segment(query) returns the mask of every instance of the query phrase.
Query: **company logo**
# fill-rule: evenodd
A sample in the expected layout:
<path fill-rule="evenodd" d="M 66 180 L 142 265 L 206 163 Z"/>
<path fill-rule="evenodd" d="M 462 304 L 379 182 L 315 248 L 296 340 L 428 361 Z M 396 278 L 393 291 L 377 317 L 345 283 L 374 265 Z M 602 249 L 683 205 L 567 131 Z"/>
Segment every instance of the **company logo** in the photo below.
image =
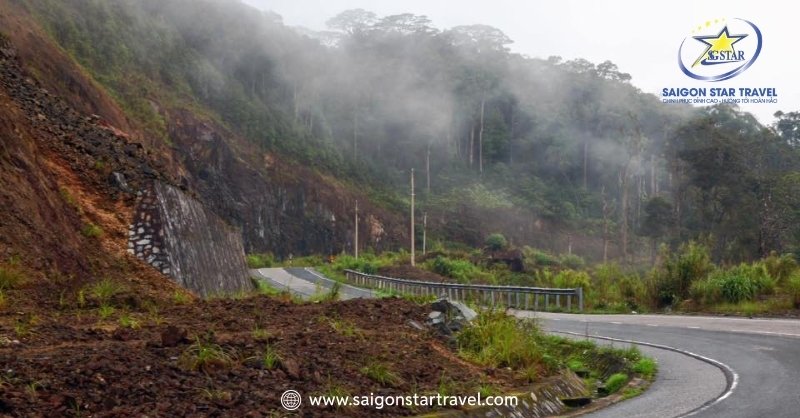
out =
<path fill-rule="evenodd" d="M 698 26 L 683 41 L 680 46 L 678 59 L 681 70 L 688 76 L 694 79 L 705 81 L 720 81 L 732 78 L 742 73 L 754 63 L 760 54 L 762 46 L 762 34 L 758 27 L 751 22 L 743 19 L 733 18 L 709 20 Z"/>
<path fill-rule="evenodd" d="M 297 409 L 301 406 L 302 399 L 300 394 L 294 390 L 286 390 L 282 395 L 280 399 L 281 404 L 283 408 L 289 411 L 293 411 Z"/>

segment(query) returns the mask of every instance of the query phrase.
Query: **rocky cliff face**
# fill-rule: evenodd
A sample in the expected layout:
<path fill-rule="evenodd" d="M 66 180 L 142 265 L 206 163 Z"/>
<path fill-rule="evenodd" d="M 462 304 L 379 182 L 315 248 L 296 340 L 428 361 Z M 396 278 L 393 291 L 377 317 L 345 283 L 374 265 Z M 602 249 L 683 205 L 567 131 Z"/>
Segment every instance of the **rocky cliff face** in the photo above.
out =
<path fill-rule="evenodd" d="M 84 277 L 109 274 L 110 266 L 117 266 L 117 273 L 133 270 L 124 250 L 128 236 L 124 231 L 133 218 L 134 251 L 139 257 L 184 286 L 202 295 L 249 289 L 240 231 L 232 228 L 202 204 L 174 185 L 178 183 L 156 159 L 147 148 L 101 120 L 100 116 L 83 114 L 46 89 L 20 66 L 20 56 L 10 42 L 0 38 L 0 127 L 0 264 L 7 259 L 16 259 L 33 270 L 55 277 Z"/>
<path fill-rule="evenodd" d="M 247 273 L 240 230 L 231 227 L 197 201 L 175 187 L 158 182 L 140 192 L 133 222 L 130 227 L 128 248 L 130 252 L 165 274 L 170 276 L 179 284 L 203 296 L 234 293 L 253 289 Z"/>
<path fill-rule="evenodd" d="M 279 256 L 319 253 L 333 254 L 353 251 L 354 203 L 358 198 L 360 209 L 359 240 L 361 248 L 371 248 L 376 250 L 393 249 L 406 240 L 408 235 L 405 218 L 395 213 L 370 203 L 368 199 L 333 179 L 308 168 L 264 152 L 238 136 L 211 122 L 200 120 L 190 112 L 178 111 L 169 115 L 171 140 L 184 170 L 183 182 L 192 190 L 196 190 L 201 200 L 229 222 L 241 228 L 246 252 L 272 252 Z"/>

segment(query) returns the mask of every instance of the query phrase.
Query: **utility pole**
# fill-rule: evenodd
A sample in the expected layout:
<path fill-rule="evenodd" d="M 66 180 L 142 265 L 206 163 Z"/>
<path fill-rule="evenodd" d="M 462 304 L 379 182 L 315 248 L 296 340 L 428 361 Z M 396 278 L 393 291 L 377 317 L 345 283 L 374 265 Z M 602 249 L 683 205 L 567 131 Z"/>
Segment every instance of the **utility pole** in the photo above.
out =
<path fill-rule="evenodd" d="M 427 251 L 426 241 L 427 229 L 427 212 L 423 212 L 423 240 L 422 242 L 423 248 L 422 247 L 423 255 L 426 255 Z"/>
<path fill-rule="evenodd" d="M 412 167 L 411 172 L 411 197 L 410 220 L 411 218 L 410 227 L 410 256 L 411 266 L 415 266 L 415 238 L 414 215 L 415 204 L 414 183 L 414 170 Z"/>
<path fill-rule="evenodd" d="M 358 255 L 359 247 L 358 243 L 359 235 L 359 218 L 358 199 L 355 202 L 355 217 L 354 240 L 354 256 L 357 261 Z"/>

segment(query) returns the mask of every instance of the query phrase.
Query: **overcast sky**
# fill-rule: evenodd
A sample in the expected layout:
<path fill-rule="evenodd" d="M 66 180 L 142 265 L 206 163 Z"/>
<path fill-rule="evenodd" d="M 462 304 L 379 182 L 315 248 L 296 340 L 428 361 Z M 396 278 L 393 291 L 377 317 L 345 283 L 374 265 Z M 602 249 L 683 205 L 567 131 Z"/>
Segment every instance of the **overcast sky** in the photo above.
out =
<path fill-rule="evenodd" d="M 743 104 L 742 108 L 757 115 L 762 122 L 771 123 L 776 110 L 791 111 L 800 110 L 800 89 L 795 78 L 800 72 L 800 58 L 794 33 L 800 29 L 796 15 L 786 8 L 789 3 L 774 1 L 689 1 L 677 0 L 660 2 L 608 0 L 553 0 L 545 1 L 503 0 L 482 1 L 474 0 L 323 0 L 243 0 L 248 4 L 280 14 L 288 26 L 303 26 L 317 30 L 324 29 L 326 20 L 346 9 L 361 8 L 375 12 L 380 16 L 408 12 L 428 16 L 437 28 L 444 29 L 459 25 L 479 23 L 491 25 L 502 30 L 515 41 L 511 50 L 533 57 L 561 56 L 567 59 L 582 57 L 596 63 L 611 60 L 633 77 L 632 83 L 646 92 L 657 94 L 665 87 L 776 87 L 779 104 Z M 677 65 L 678 46 L 697 24 L 716 18 L 742 18 L 753 22 L 762 30 L 764 47 L 758 60 L 742 74 L 727 81 L 712 83 L 693 80 L 683 74 Z"/>

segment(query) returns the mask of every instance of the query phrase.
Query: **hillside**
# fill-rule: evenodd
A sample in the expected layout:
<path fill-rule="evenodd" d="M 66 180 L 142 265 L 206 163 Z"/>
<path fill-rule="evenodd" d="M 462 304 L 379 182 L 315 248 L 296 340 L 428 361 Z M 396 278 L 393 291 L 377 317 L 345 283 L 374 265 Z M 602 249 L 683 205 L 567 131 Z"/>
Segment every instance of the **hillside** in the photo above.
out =
<path fill-rule="evenodd" d="M 531 58 L 509 52 L 511 41 L 500 29 L 479 25 L 440 29 L 423 16 L 404 14 L 383 17 L 364 10 L 349 10 L 329 20 L 330 32 L 316 32 L 286 27 L 278 15 L 258 11 L 237 1 L 37 1 L 9 2 L 41 24 L 49 36 L 120 106 L 108 123 L 132 127 L 134 135 L 169 161 L 169 172 L 232 224 L 242 227 L 247 252 L 271 252 L 281 258 L 299 254 L 352 252 L 354 200 L 361 201 L 361 250 L 395 249 L 407 241 L 408 176 L 411 168 L 417 169 L 418 218 L 427 213 L 429 240 L 436 246 L 460 243 L 478 247 L 489 233 L 502 232 L 516 245 L 529 245 L 558 253 L 573 251 L 590 260 L 648 261 L 659 242 L 675 246 L 686 240 L 713 237 L 713 257 L 718 260 L 750 259 L 793 249 L 791 216 L 784 200 L 758 212 L 761 219 L 746 220 L 734 213 L 715 213 L 719 204 L 757 207 L 789 182 L 786 162 L 772 156 L 797 157 L 788 144 L 794 121 L 788 113 L 779 119 L 788 128 L 773 131 L 734 108 L 721 107 L 718 112 L 664 104 L 637 89 L 631 77 L 611 62 Z M 716 154 L 742 169 L 736 174 L 764 187 L 740 189 L 725 183 L 721 167 L 696 167 L 702 159 Z M 729 138 L 732 131 L 702 132 L 705 123 L 748 126 L 747 138 Z M 762 141 L 769 143 L 770 154 L 730 151 L 737 143 L 755 147 Z M 727 138 L 719 145 L 692 142 L 697 135 Z M 770 170 L 749 170 L 761 162 L 737 162 L 751 157 L 761 158 Z M 779 212 L 778 223 L 766 220 Z M 715 179 L 707 185 L 698 176 Z"/>

